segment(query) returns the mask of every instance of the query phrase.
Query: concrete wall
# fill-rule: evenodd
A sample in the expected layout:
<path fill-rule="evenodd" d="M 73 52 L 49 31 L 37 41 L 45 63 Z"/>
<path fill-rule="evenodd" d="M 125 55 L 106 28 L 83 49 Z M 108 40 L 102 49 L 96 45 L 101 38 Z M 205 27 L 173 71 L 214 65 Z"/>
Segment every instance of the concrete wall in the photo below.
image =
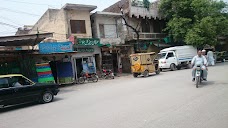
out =
<path fill-rule="evenodd" d="M 30 32 L 28 33 L 31 34 L 36 34 L 38 29 L 39 33 L 55 32 L 53 34 L 53 39 L 55 39 L 59 41 L 66 41 L 67 32 L 66 29 L 66 24 L 64 14 L 64 10 L 52 9 L 48 9 L 45 13 L 34 26 Z"/>
<path fill-rule="evenodd" d="M 36 34 L 37 32 L 37 30 L 41 33 L 53 32 L 53 38 L 51 39 L 54 39 L 58 41 L 64 41 L 68 40 L 69 36 L 72 35 L 76 36 L 80 38 L 92 38 L 91 25 L 90 16 L 90 12 L 88 11 L 80 10 L 73 10 L 55 9 L 48 9 L 41 18 L 37 22 L 29 33 L 32 34 Z M 86 34 L 71 34 L 70 20 L 85 20 L 86 28 Z"/>
<path fill-rule="evenodd" d="M 119 17 L 110 16 L 98 15 L 93 15 L 92 18 L 93 24 L 92 22 L 93 37 L 96 38 L 100 38 L 102 44 L 109 44 L 116 45 L 122 43 L 124 43 L 124 39 L 121 39 L 122 33 L 122 22 L 118 22 L 122 19 Z M 103 24 L 104 26 L 105 37 L 103 38 L 101 38 L 100 28 L 99 24 Z"/>
<path fill-rule="evenodd" d="M 94 36 L 97 38 L 100 38 L 100 31 L 99 24 L 103 24 L 104 26 L 106 38 L 110 38 L 107 36 L 112 35 L 113 37 L 117 37 L 120 35 L 117 32 L 117 18 L 112 17 L 100 16 L 95 16 L 97 17 L 93 20 L 95 21 L 93 25 L 97 26 L 95 27 L 95 31 L 96 31 Z M 114 31 L 115 33 L 112 32 Z"/>

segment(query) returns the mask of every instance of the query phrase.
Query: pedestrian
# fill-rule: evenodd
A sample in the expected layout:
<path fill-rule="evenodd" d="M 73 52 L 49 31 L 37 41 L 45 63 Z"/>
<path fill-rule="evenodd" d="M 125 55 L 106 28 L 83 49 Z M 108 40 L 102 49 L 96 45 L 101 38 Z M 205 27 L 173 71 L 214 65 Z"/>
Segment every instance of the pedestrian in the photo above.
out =
<path fill-rule="evenodd" d="M 119 74 L 122 74 L 122 63 L 120 63 L 119 66 Z"/>
<path fill-rule="evenodd" d="M 207 54 L 208 64 L 210 66 L 214 66 L 215 64 L 214 53 L 211 51 L 210 50 Z"/>

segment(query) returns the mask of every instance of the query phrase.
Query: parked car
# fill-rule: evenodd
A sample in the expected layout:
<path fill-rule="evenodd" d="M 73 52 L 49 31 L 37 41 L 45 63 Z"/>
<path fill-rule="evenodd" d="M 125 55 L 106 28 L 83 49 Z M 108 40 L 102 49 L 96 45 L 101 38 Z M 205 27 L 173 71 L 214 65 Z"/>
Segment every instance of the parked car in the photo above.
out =
<path fill-rule="evenodd" d="M 171 69 L 173 71 L 177 69 L 179 70 L 180 69 L 183 67 L 185 67 L 189 68 L 191 63 L 192 58 L 196 55 L 197 55 L 197 49 L 192 46 L 177 46 L 175 47 L 168 48 L 161 50 L 161 52 L 159 54 L 160 58 L 159 61 L 159 65 L 160 69 Z"/>
<path fill-rule="evenodd" d="M 49 103 L 53 101 L 55 94 L 56 96 L 59 91 L 58 86 L 57 84 L 46 84 L 36 83 L 27 78 L 22 75 L 18 74 L 15 74 L 11 75 L 0 75 L 0 106 L 16 105 L 19 104 L 30 102 L 38 101 L 42 103 Z"/>
<path fill-rule="evenodd" d="M 228 60 L 228 52 L 224 51 L 220 52 L 215 52 L 216 56 L 216 61 L 218 61 L 225 62 L 223 61 Z"/>

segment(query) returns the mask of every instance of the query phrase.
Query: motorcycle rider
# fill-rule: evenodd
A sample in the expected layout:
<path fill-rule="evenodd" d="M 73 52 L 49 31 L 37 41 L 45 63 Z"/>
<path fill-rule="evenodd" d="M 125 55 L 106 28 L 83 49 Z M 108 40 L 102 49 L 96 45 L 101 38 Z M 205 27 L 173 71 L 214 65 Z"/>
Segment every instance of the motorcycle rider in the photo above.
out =
<path fill-rule="evenodd" d="M 204 66 L 206 66 L 206 70 L 208 70 L 208 57 L 206 54 L 206 50 L 202 50 L 202 56 L 204 56 L 206 58 L 207 62 L 207 64 Z"/>
<path fill-rule="evenodd" d="M 207 61 L 205 57 L 205 56 L 202 55 L 202 51 L 200 49 L 197 54 L 199 55 L 197 55 L 192 59 L 191 63 L 193 67 L 192 73 L 192 77 L 193 77 L 192 81 L 196 81 L 195 80 L 196 69 L 197 65 L 200 65 L 202 70 L 203 70 L 203 80 L 207 81 L 207 70 L 206 69 Z"/>

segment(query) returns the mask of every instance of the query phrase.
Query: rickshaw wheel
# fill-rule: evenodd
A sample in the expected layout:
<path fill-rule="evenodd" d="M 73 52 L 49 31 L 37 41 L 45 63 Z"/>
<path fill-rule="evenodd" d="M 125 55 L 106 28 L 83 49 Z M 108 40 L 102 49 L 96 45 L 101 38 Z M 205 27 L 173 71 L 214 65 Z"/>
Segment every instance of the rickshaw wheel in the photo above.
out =
<path fill-rule="evenodd" d="M 149 76 L 149 72 L 147 70 L 145 71 L 144 71 L 143 75 L 144 77 L 148 77 Z"/>
<path fill-rule="evenodd" d="M 133 73 L 133 75 L 135 78 L 138 77 L 139 74 L 137 73 Z"/>

